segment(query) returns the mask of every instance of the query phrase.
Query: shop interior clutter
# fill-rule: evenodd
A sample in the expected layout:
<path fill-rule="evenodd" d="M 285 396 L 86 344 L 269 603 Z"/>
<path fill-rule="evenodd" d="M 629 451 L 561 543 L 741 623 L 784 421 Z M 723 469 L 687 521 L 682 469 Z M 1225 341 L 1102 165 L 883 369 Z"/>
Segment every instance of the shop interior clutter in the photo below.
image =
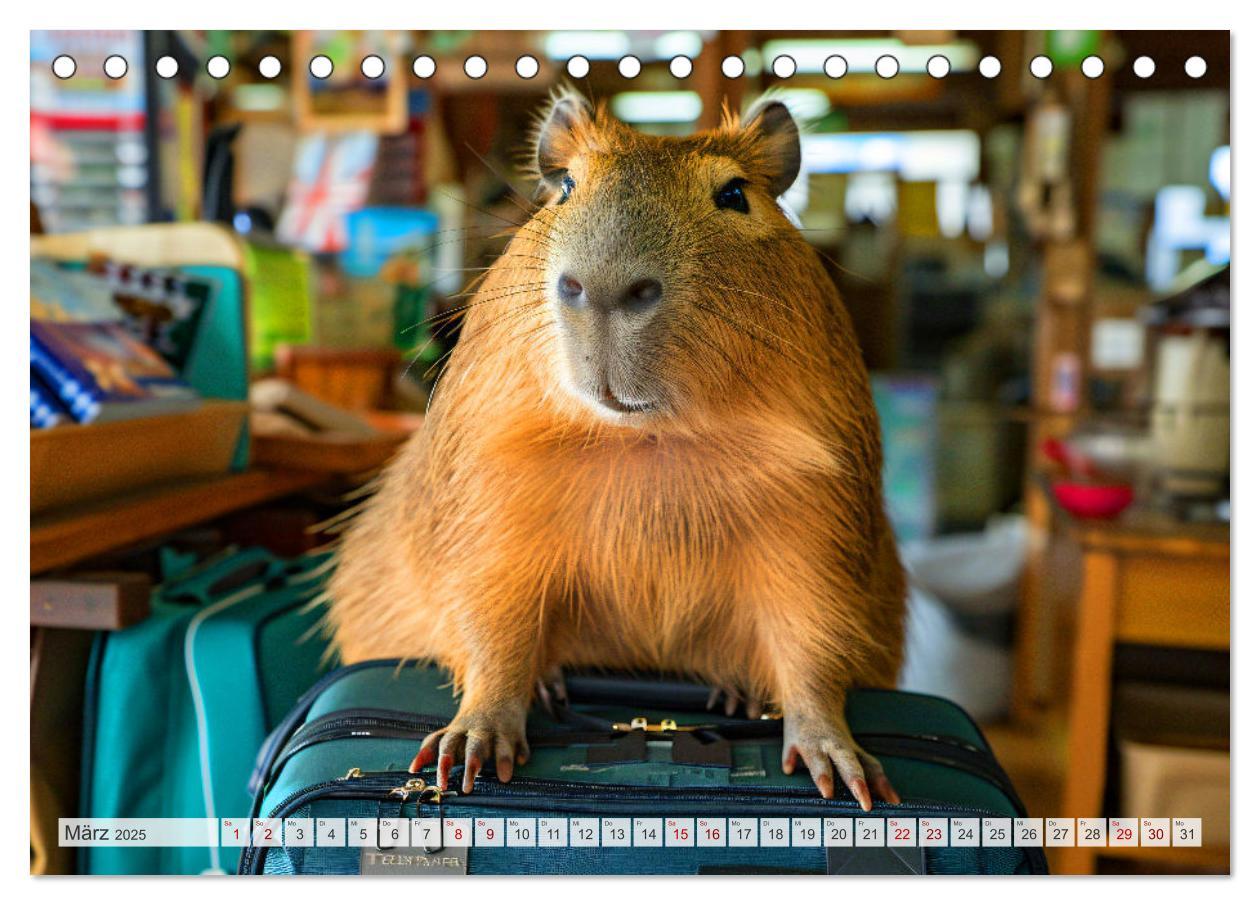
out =
<path fill-rule="evenodd" d="M 434 831 L 471 834 L 440 870 L 521 874 L 588 869 L 587 832 L 605 873 L 717 872 L 1186 874 L 1230 873 L 1231 185 L 1230 33 L 1214 31 L 727 31 L 650 31 L 32 31 L 30 45 L 30 323 L 31 867 L 32 874 L 381 873 L 398 867 L 352 833 L 404 833 L 420 858 Z M 531 757 L 505 785 L 487 765 L 470 796 L 445 795 L 431 767 L 405 774 L 422 740 L 456 712 L 447 678 L 427 665 L 340 663 L 325 621 L 339 546 L 416 433 L 444 429 L 431 410 L 472 342 L 480 282 L 536 212 L 580 197 L 582 173 L 536 168 L 539 117 L 565 90 L 645 135 L 682 137 L 736 120 L 770 92 L 800 126 L 798 165 L 766 210 L 798 237 L 846 308 L 873 397 L 883 452 L 881 499 L 907 580 L 904 662 L 892 688 L 854 691 L 846 714 L 859 742 L 884 764 L 902 797 L 862 812 L 844 789 L 825 801 L 803 771 L 782 773 L 783 708 L 672 676 L 573 674 L 536 692 L 528 723 Z M 67 845 L 67 824 L 184 818 L 180 845 Z M 742 295 L 737 328 L 758 335 L 774 321 L 758 307 L 785 304 L 773 261 L 758 262 L 763 288 Z M 459 565 L 437 550 L 413 549 L 415 584 L 438 589 Z M 563 304 L 547 260 L 537 281 L 501 303 Z M 324 818 L 341 827 L 340 846 L 305 845 Z M 526 364 L 504 356 L 505 394 Z M 971 845 L 965 833 L 992 831 L 1002 844 Z M 505 811 L 515 794 L 532 810 Z"/>

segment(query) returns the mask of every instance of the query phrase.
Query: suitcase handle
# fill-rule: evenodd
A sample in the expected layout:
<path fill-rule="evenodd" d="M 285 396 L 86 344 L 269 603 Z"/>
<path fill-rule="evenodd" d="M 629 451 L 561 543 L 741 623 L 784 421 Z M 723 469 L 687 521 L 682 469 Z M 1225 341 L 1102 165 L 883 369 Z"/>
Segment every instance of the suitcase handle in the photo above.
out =
<path fill-rule="evenodd" d="M 709 722 L 718 715 L 706 707 L 712 689 L 699 684 L 675 679 L 644 678 L 623 674 L 579 674 L 565 676 L 565 684 L 570 702 L 579 704 L 624 706 L 632 708 L 703 714 Z M 762 722 L 741 717 L 723 717 L 723 722 Z"/>

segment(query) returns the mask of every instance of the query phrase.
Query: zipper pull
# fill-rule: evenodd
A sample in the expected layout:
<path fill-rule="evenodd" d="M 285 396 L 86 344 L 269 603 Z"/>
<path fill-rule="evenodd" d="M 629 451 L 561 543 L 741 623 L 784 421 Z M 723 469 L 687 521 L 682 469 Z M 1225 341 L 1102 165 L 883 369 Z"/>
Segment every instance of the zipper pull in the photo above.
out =
<path fill-rule="evenodd" d="M 343 781 L 361 778 L 363 775 L 361 769 L 357 767 L 352 767 L 346 774 L 338 780 Z"/>
<path fill-rule="evenodd" d="M 427 783 L 423 778 L 417 777 L 406 780 L 402 785 L 391 790 L 389 796 L 399 796 L 405 803 L 412 793 L 421 793 L 426 789 Z"/>
<path fill-rule="evenodd" d="M 640 730 L 654 733 L 692 731 L 700 727 L 696 726 L 679 725 L 675 720 L 666 718 L 661 720 L 657 723 L 650 723 L 647 717 L 640 716 L 632 719 L 630 723 L 616 722 L 611 724 L 612 731 L 625 732 Z"/>

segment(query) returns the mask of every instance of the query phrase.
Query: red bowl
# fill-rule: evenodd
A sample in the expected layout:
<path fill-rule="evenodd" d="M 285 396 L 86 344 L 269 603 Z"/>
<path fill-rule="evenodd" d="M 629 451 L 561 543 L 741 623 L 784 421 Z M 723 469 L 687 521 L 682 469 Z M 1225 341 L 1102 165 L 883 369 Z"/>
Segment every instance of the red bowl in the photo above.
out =
<path fill-rule="evenodd" d="M 1114 518 L 1126 509 L 1133 502 L 1134 494 L 1131 486 L 1124 484 L 1089 484 L 1070 482 L 1057 482 L 1052 488 L 1055 499 L 1066 511 L 1078 517 L 1103 519 Z"/>

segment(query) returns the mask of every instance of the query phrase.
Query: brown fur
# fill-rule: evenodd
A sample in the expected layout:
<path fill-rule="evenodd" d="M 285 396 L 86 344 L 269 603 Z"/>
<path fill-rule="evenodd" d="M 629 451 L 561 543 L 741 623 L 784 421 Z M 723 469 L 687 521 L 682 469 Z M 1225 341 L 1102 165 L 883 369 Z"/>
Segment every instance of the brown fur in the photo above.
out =
<path fill-rule="evenodd" d="M 856 684 L 889 686 L 898 671 L 903 635 L 904 579 L 882 503 L 879 425 L 849 317 L 815 254 L 768 193 L 779 173 L 777 139 L 728 118 L 721 128 L 684 139 L 640 135 L 600 111 L 563 132 L 558 150 L 578 187 L 563 206 L 551 195 L 481 282 L 423 427 L 390 465 L 373 500 L 346 535 L 331 590 L 334 640 L 346 662 L 382 656 L 434 659 L 450 669 L 464 694 L 460 713 L 491 711 L 529 701 L 540 678 L 560 666 L 624 667 L 684 672 L 830 724 L 843 723 L 844 690 Z M 612 362 L 610 376 L 664 401 L 660 413 L 607 418 L 582 394 L 551 294 L 560 259 L 600 257 L 601 267 L 648 260 L 666 274 L 662 325 L 635 347 L 633 366 Z M 714 210 L 713 190 L 733 175 L 747 178 L 750 215 Z"/>

